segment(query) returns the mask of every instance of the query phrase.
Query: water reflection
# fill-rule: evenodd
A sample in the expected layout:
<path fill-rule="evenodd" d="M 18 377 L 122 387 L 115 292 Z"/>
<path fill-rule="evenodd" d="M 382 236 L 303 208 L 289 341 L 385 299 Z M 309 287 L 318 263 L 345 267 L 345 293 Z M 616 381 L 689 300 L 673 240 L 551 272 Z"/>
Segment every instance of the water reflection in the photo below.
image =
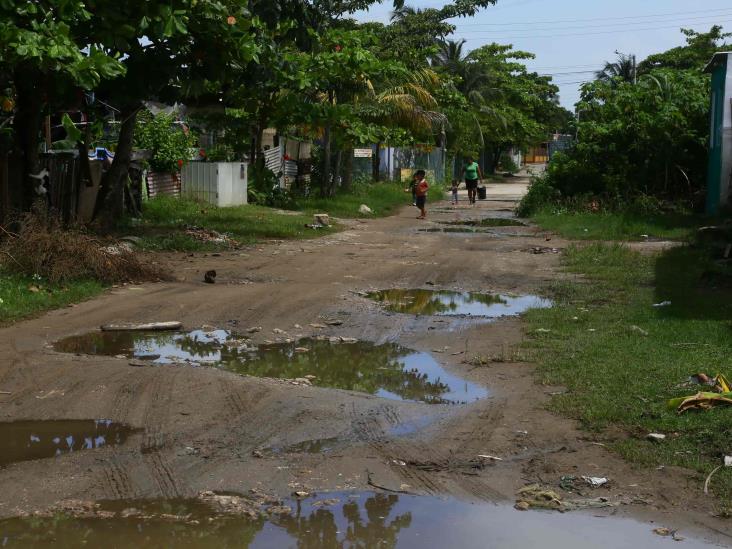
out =
<path fill-rule="evenodd" d="M 0 521 L 0 544 L 4 547 L 37 547 L 74 548 L 84 545 L 90 547 L 158 547 L 342 549 L 349 548 L 427 548 L 510 549 L 528 547 L 572 549 L 607 549 L 666 548 L 670 541 L 652 533 L 655 525 L 609 516 L 602 518 L 579 512 L 562 514 L 545 512 L 518 512 L 510 506 L 487 503 L 473 504 L 452 499 L 368 493 L 323 493 L 308 500 L 284 502 L 292 508 L 289 515 L 274 515 L 269 519 L 219 515 L 200 501 L 125 501 L 103 504 L 100 508 L 110 514 L 110 518 L 77 518 L 66 516 L 17 518 Z M 715 545 L 685 533 L 684 548 L 707 548 Z"/>
<path fill-rule="evenodd" d="M 544 308 L 552 306 L 552 301 L 531 295 L 515 296 L 443 290 L 409 289 L 390 289 L 370 293 L 367 297 L 377 301 L 383 303 L 388 310 L 395 312 L 418 315 L 467 316 L 476 316 L 493 318 L 517 315 L 531 308 Z"/>
<path fill-rule="evenodd" d="M 366 342 L 332 343 L 327 339 L 303 339 L 292 342 L 255 346 L 223 330 L 208 332 L 197 330 L 189 333 L 99 332 L 67 338 L 55 343 L 55 349 L 60 351 L 113 356 L 120 355 L 162 363 L 185 361 L 194 364 L 208 364 L 251 376 L 292 379 L 306 379 L 313 385 L 357 391 L 391 399 L 417 401 L 439 404 L 468 402 L 487 396 L 486 390 L 444 370 L 430 354 L 413 351 L 395 344 L 376 345 Z"/>
<path fill-rule="evenodd" d="M 122 444 L 134 430 L 128 426 L 103 419 L 101 420 L 63 420 L 19 421 L 0 423 L 0 465 L 29 460 L 47 458 L 78 451 L 96 449 L 104 446 Z"/>

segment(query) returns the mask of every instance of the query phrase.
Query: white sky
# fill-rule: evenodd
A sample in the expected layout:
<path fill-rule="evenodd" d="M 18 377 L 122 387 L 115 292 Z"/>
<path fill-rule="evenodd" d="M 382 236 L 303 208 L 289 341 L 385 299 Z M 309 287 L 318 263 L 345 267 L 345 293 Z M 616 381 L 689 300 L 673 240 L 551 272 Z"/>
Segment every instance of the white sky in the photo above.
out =
<path fill-rule="evenodd" d="M 732 2 L 728 0 L 633 0 L 498 0 L 496 5 L 483 10 L 473 18 L 456 20 L 457 28 L 454 38 L 466 38 L 469 50 L 491 42 L 514 44 L 514 48 L 536 53 L 536 59 L 527 63 L 529 69 L 545 74 L 553 74 L 555 83 L 559 84 L 562 104 L 570 110 L 578 99 L 580 82 L 592 78 L 592 72 L 602 67 L 605 60 L 614 60 L 615 52 L 636 53 L 639 62 L 649 54 L 666 50 L 684 43 L 681 27 L 707 32 L 714 23 L 732 31 Z M 387 0 L 384 4 L 375 5 L 368 12 L 357 14 L 356 18 L 362 21 L 372 20 L 387 22 L 392 8 L 391 2 Z M 416 7 L 439 7 L 445 3 L 439 0 L 407 0 L 407 4 Z"/>

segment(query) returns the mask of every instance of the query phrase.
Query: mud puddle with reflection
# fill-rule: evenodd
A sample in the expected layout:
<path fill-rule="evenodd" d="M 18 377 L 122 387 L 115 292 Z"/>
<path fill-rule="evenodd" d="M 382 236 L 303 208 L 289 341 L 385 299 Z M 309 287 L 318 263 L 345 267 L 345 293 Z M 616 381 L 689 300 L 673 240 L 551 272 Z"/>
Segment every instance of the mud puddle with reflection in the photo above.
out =
<path fill-rule="evenodd" d="M 533 308 L 548 308 L 554 305 L 551 300 L 532 295 L 515 296 L 443 290 L 409 289 L 391 289 L 368 293 L 367 297 L 383 304 L 388 311 L 417 315 L 458 316 L 471 316 L 489 318 L 498 318 L 508 316 L 515 316 Z"/>
<path fill-rule="evenodd" d="M 502 217 L 500 218 L 486 218 L 477 220 L 473 219 L 446 221 L 438 221 L 437 223 L 444 225 L 478 227 L 504 227 L 519 226 L 523 227 L 527 226 L 525 223 L 514 218 Z"/>
<path fill-rule="evenodd" d="M 30 460 L 49 458 L 81 451 L 122 444 L 137 429 L 107 420 L 32 420 L 28 421 L 0 422 L 0 465 Z"/>
<path fill-rule="evenodd" d="M 298 379 L 317 386 L 357 391 L 395 400 L 418 401 L 436 404 L 455 404 L 471 402 L 486 397 L 488 393 L 485 389 L 445 370 L 429 353 L 417 352 L 392 343 L 376 345 L 369 342 L 333 343 L 326 339 L 309 338 L 287 343 L 264 344 L 257 347 L 223 330 L 208 332 L 198 330 L 188 333 L 96 332 L 60 340 L 53 346 L 57 351 L 113 356 L 119 355 L 159 363 L 187 362 L 193 364 L 205 364 L 252 376 L 287 379 Z"/>
<path fill-rule="evenodd" d="M 146 502 L 132 501 L 101 504 L 96 516 L 77 517 L 60 515 L 48 518 L 13 518 L 0 521 L 0 544 L 4 547 L 38 547 L 75 548 L 82 544 L 92 547 L 108 546 L 112 539 L 114 547 L 221 547 L 264 548 L 315 547 L 325 549 L 340 549 L 348 547 L 435 548 L 444 547 L 510 549 L 521 547 L 540 547 L 550 549 L 624 549 L 669 547 L 671 540 L 652 533 L 655 525 L 624 518 L 594 516 L 586 513 L 518 512 L 507 504 L 471 503 L 448 499 L 367 492 L 359 493 L 331 493 L 285 502 L 290 512 L 269 513 L 255 518 L 219 514 L 199 500 Z M 685 535 L 684 548 L 706 548 L 715 546 L 711 542 Z"/>

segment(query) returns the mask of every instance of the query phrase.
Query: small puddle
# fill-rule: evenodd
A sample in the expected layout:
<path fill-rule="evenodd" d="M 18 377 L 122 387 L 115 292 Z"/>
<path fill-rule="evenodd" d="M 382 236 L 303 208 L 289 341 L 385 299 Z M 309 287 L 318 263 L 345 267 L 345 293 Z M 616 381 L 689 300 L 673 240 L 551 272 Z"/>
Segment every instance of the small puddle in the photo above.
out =
<path fill-rule="evenodd" d="M 135 429 L 109 420 L 50 420 L 46 421 L 17 421 L 0 423 L 0 466 L 16 462 L 54 457 L 75 452 L 122 444 Z"/>
<path fill-rule="evenodd" d="M 289 512 L 272 513 L 258 518 L 220 514 L 198 500 L 112 502 L 100 505 L 96 516 L 81 518 L 70 516 L 15 518 L 0 521 L 0 544 L 4 547 L 36 547 L 75 548 L 80 546 L 101 547 L 112 545 L 116 547 L 235 547 L 248 549 L 291 547 L 333 549 L 348 547 L 386 547 L 399 549 L 453 547 L 471 549 L 509 549 L 534 547 L 570 549 L 606 549 L 667 548 L 675 544 L 669 538 L 656 535 L 652 531 L 657 525 L 628 519 L 582 513 L 520 512 L 505 504 L 471 503 L 448 499 L 367 492 L 359 493 L 341 493 L 331 492 L 297 501 L 286 501 Z M 713 543 L 681 533 L 686 537 L 682 547 L 691 549 L 714 547 Z"/>
<path fill-rule="evenodd" d="M 484 218 L 486 219 L 474 220 L 439 221 L 438 223 L 446 225 L 481 227 L 495 227 L 524 226 L 528 226 L 524 223 L 514 218 Z"/>
<path fill-rule="evenodd" d="M 207 364 L 250 376 L 289 379 L 301 379 L 318 386 L 358 391 L 390 399 L 441 404 L 467 403 L 488 396 L 485 389 L 448 372 L 428 353 L 418 352 L 393 344 L 376 345 L 361 341 L 350 343 L 333 343 L 326 339 L 304 339 L 294 342 L 261 345 L 257 347 L 223 330 L 208 332 L 197 330 L 189 333 L 129 332 L 96 332 L 60 340 L 53 347 L 58 351 L 96 355 L 119 356 L 147 360 L 158 364 L 184 362 L 196 365 Z"/>
<path fill-rule="evenodd" d="M 515 296 L 441 290 L 407 289 L 389 289 L 370 293 L 366 296 L 385 305 L 387 310 L 394 312 L 418 315 L 461 316 L 471 316 L 493 318 L 518 315 L 532 308 L 550 308 L 553 304 L 551 300 L 532 295 Z"/>
<path fill-rule="evenodd" d="M 225 344 L 234 339 L 230 332 L 225 330 L 204 331 L 199 329 L 188 332 L 164 332 L 102 331 L 69 337 L 56 342 L 53 346 L 56 351 L 81 354 L 111 356 L 125 355 L 125 357 L 151 361 L 160 364 L 180 362 L 205 363 L 218 363 L 222 361 L 226 351 Z"/>

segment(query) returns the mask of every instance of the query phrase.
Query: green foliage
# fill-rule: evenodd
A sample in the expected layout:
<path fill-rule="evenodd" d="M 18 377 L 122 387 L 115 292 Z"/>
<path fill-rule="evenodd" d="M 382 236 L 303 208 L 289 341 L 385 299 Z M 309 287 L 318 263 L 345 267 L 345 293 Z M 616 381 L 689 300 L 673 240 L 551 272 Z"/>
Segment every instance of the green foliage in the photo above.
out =
<path fill-rule="evenodd" d="M 154 115 L 146 112 L 138 116 L 135 134 L 135 143 L 138 148 L 150 150 L 152 154 L 150 164 L 153 170 L 163 172 L 173 172 L 178 170 L 180 161 L 189 161 L 191 154 L 191 149 L 196 143 L 196 138 L 186 126 L 176 123 L 176 115 L 161 113 Z"/>
<path fill-rule="evenodd" d="M 42 279 L 21 275 L 2 272 L 0 276 L 0 326 L 35 315 L 47 310 L 58 308 L 90 298 L 102 292 L 104 288 L 99 282 L 86 280 L 74 281 L 61 285 L 53 285 Z"/>
<path fill-rule="evenodd" d="M 550 184 L 546 176 L 533 177 L 527 192 L 521 200 L 516 211 L 517 215 L 521 217 L 528 217 L 544 207 L 557 202 L 560 197 L 559 191 Z"/>
<path fill-rule="evenodd" d="M 727 35 L 722 33 L 720 27 L 713 27 L 708 34 L 684 30 L 688 45 L 653 55 L 639 64 L 636 84 L 635 66 L 631 67 L 633 74 L 627 74 L 628 63 L 635 64 L 633 57 L 625 56 L 615 65 L 608 66 L 599 80 L 584 85 L 577 109 L 581 115 L 576 127 L 578 140 L 574 148 L 555 155 L 550 162 L 546 175 L 524 200 L 520 209 L 525 215 L 540 208 L 542 199 L 552 203 L 558 199 L 580 204 L 596 200 L 601 208 L 637 205 L 639 201 L 675 200 L 692 207 L 699 203 L 705 185 L 707 161 L 709 90 L 709 77 L 700 70 L 715 51 L 728 47 L 720 43 Z"/>
<path fill-rule="evenodd" d="M 339 192 L 331 198 L 314 197 L 297 199 L 297 207 L 303 211 L 315 213 L 325 212 L 335 217 L 348 218 L 371 217 L 375 216 L 380 217 L 394 214 L 399 208 L 411 203 L 411 195 L 405 194 L 401 184 L 393 183 L 375 183 L 363 181 L 354 183 L 351 192 Z M 361 214 L 358 209 L 363 203 L 372 210 L 374 214 Z M 439 192 L 431 189 L 431 196 L 439 196 Z"/>

